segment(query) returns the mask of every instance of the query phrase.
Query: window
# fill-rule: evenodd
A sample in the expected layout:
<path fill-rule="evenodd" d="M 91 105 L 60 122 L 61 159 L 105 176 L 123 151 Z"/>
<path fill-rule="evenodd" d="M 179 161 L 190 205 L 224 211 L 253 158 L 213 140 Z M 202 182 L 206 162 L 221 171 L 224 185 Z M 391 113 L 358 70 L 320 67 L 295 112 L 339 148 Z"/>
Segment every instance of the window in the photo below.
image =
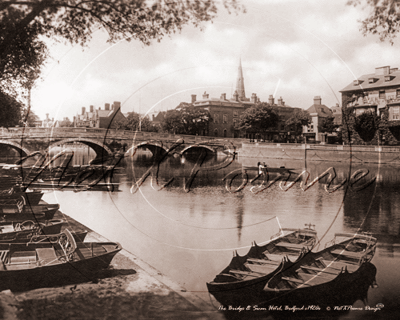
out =
<path fill-rule="evenodd" d="M 223 132 L 224 137 L 227 137 L 227 131 L 225 128 Z"/>
<path fill-rule="evenodd" d="M 380 90 L 382 91 L 379 91 L 379 99 L 386 99 L 385 91 L 384 90 Z"/>
<path fill-rule="evenodd" d="M 399 120 L 400 118 L 400 107 L 392 107 L 393 114 L 392 115 L 392 120 Z"/>
<path fill-rule="evenodd" d="M 227 116 L 225 113 L 223 116 L 223 123 L 227 123 Z"/>
<path fill-rule="evenodd" d="M 214 118 L 213 116 L 214 120 L 214 123 L 218 123 L 219 121 L 219 114 L 214 114 Z"/>
<path fill-rule="evenodd" d="M 214 136 L 216 136 L 217 138 L 218 134 L 218 129 L 215 129 L 214 132 Z"/>

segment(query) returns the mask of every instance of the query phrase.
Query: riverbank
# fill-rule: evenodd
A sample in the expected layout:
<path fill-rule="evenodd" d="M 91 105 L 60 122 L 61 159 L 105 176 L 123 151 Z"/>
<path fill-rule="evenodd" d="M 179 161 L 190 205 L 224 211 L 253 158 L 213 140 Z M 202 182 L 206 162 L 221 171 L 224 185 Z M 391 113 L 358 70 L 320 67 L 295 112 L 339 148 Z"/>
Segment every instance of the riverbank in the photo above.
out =
<path fill-rule="evenodd" d="M 338 145 L 297 144 L 281 143 L 282 144 L 262 143 L 242 143 L 241 147 L 238 151 L 239 158 L 251 158 L 274 159 L 312 161 L 330 161 L 364 163 L 376 163 L 400 165 L 400 147 L 392 146 L 360 146 Z"/>
<path fill-rule="evenodd" d="M 50 288 L 41 288 L 24 292 L 12 292 L 7 290 L 0 293 L 0 318 L 24 320 L 38 319 L 42 320 L 49 319 L 160 319 L 224 319 L 223 315 L 218 312 L 209 302 L 205 301 L 183 288 L 137 257 L 125 250 L 123 250 L 114 257 L 109 268 L 98 274 L 96 280 L 79 284 Z M 105 238 L 58 211 L 54 219 L 67 219 L 66 228 L 77 231 L 87 230 L 89 232 L 84 242 L 112 241 Z"/>

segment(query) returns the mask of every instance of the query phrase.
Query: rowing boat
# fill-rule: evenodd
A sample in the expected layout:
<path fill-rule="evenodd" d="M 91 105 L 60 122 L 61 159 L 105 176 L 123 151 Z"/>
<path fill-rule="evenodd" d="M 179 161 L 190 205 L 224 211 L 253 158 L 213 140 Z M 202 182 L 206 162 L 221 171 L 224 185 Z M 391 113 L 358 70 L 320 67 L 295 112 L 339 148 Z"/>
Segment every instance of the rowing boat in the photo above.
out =
<path fill-rule="evenodd" d="M 44 241 L 42 242 L 32 242 L 24 244 L 0 244 L 0 290 L 9 289 L 13 291 L 19 291 L 42 287 L 48 287 L 76 283 L 84 281 L 93 281 L 99 271 L 108 267 L 112 259 L 122 248 L 119 243 L 109 242 L 76 242 L 67 228 L 59 237 L 57 243 Z"/>

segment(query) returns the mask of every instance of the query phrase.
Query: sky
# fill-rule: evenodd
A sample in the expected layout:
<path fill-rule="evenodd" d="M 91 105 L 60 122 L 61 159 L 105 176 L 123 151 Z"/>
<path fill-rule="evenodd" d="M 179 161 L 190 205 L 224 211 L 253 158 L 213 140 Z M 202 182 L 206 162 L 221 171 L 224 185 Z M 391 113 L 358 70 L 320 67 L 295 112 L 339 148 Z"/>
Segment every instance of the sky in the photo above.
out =
<path fill-rule="evenodd" d="M 181 102 L 190 102 L 192 93 L 200 100 L 204 92 L 218 99 L 223 92 L 230 99 L 235 89 L 239 60 L 242 64 L 246 95 L 249 99 L 254 92 L 262 101 L 268 101 L 269 95 L 283 99 L 286 105 L 307 109 L 312 105 L 314 96 L 321 96 L 323 104 L 329 107 L 341 104 L 340 90 L 362 75 L 374 73 L 376 66 L 400 67 L 398 56 L 400 40 L 391 45 L 387 42 L 380 42 L 377 35 L 362 36 L 359 20 L 367 15 L 368 11 L 346 5 L 347 0 L 241 0 L 248 13 L 230 14 L 221 6 L 217 18 L 211 23 L 203 23 L 202 30 L 187 25 L 181 32 L 146 46 L 135 40 L 129 42 L 124 40 L 114 44 L 107 43 L 107 34 L 101 30 L 94 32 L 91 42 L 84 47 L 48 41 L 51 56 L 43 71 L 42 78 L 32 90 L 32 110 L 43 120 L 48 112 L 50 118 L 59 119 L 67 117 L 71 120 L 85 107 L 104 108 L 105 103 L 121 102 L 122 113 L 135 112 L 152 115 L 160 111 L 174 108 Z"/>

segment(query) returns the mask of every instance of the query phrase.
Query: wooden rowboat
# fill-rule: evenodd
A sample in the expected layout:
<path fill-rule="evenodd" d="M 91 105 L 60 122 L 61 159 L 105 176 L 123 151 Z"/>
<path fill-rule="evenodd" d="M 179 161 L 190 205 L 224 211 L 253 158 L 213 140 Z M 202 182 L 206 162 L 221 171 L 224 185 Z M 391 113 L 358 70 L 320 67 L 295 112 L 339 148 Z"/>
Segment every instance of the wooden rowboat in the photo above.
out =
<path fill-rule="evenodd" d="M 290 228 L 282 228 L 277 234 L 272 236 L 270 241 L 266 245 L 259 246 L 254 242 L 248 253 L 244 256 L 240 256 L 236 253 L 227 267 L 220 272 L 213 281 L 207 283 L 208 290 L 212 294 L 219 300 L 220 296 L 223 298 L 227 292 L 236 292 L 238 295 L 247 294 L 254 290 L 261 290 L 274 273 L 278 271 L 282 262 L 282 259 L 286 256 L 295 261 L 302 257 L 302 253 L 305 249 L 310 250 L 315 244 L 317 240 L 317 234 L 311 224 L 302 229 Z M 250 269 L 250 266 L 261 264 L 264 267 L 262 272 Z"/>
<path fill-rule="evenodd" d="M 246 275 L 240 282 L 248 285 L 228 288 L 230 290 L 216 291 L 213 287 L 209 287 L 210 293 L 222 304 L 231 305 L 237 304 L 265 306 L 271 303 L 277 305 L 286 303 L 291 300 L 300 305 L 304 304 L 319 305 L 334 304 L 341 302 L 334 297 L 340 297 L 351 284 L 363 280 L 365 274 L 374 269 L 370 262 L 375 252 L 377 239 L 369 235 L 361 234 L 342 234 L 335 234 L 335 239 L 324 249 L 315 253 L 310 251 L 304 252 L 294 263 L 285 257 L 276 269 L 271 273 L 271 269 L 268 263 L 261 261 L 249 261 L 246 265 Z"/>
<path fill-rule="evenodd" d="M 65 222 L 64 220 L 49 220 L 42 222 L 38 222 L 31 220 L 27 220 L 22 222 L 0 222 L 0 242 L 25 242 L 30 240 L 32 236 L 37 235 L 56 234 L 60 234 L 61 228 Z"/>
<path fill-rule="evenodd" d="M 119 243 L 109 242 L 76 242 L 67 228 L 59 237 L 57 243 L 44 242 L 34 242 L 23 244 L 0 244 L 0 290 L 9 289 L 13 291 L 17 291 L 28 290 L 34 288 L 54 286 L 77 283 L 84 281 L 93 281 L 96 277 L 98 271 L 108 267 L 112 259 L 122 248 Z"/>
<path fill-rule="evenodd" d="M 4 221 L 18 221 L 20 222 L 26 220 L 48 220 L 52 219 L 60 207 L 60 204 L 51 204 L 25 205 L 20 202 L 15 204 L 0 205 L 0 217 L 2 217 Z"/>
<path fill-rule="evenodd" d="M 56 234 L 44 234 L 34 235 L 26 234 L 26 237 L 20 236 L 18 238 L 14 239 L 5 240 L 1 240 L 0 243 L 18 243 L 22 244 L 31 243 L 47 242 L 52 243 L 57 243 L 60 236 L 60 232 Z M 85 231 L 72 231 L 71 233 L 73 237 L 76 242 L 83 242 L 85 239 L 87 235 L 88 231 L 84 230 Z"/>

